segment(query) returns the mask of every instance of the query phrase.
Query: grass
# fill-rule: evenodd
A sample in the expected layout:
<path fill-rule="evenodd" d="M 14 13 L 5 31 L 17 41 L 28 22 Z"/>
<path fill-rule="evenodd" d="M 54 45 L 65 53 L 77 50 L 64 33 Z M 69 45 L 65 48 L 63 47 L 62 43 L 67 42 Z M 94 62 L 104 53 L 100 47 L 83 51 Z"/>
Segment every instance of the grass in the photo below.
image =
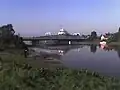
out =
<path fill-rule="evenodd" d="M 111 42 L 107 45 L 120 45 L 120 42 Z"/>
<path fill-rule="evenodd" d="M 105 77 L 98 74 L 99 73 L 89 71 L 84 69 L 77 70 L 69 69 L 56 68 L 52 69 L 37 68 L 33 68 L 28 64 L 26 62 L 26 58 L 23 57 L 23 56 L 16 53 L 16 54 L 3 55 L 1 56 L 0 65 L 0 90 L 120 90 L 120 81 L 114 78 L 109 77 Z"/>

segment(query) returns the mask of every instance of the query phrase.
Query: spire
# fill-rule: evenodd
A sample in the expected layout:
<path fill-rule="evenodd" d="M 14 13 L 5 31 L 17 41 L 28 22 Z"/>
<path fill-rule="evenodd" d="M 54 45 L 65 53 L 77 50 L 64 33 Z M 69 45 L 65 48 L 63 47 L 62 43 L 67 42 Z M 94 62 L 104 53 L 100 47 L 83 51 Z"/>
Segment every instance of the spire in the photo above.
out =
<path fill-rule="evenodd" d="M 63 28 L 63 25 L 60 25 L 60 28 Z"/>
<path fill-rule="evenodd" d="M 63 32 L 64 31 L 63 26 L 64 25 L 60 25 L 60 31 Z"/>

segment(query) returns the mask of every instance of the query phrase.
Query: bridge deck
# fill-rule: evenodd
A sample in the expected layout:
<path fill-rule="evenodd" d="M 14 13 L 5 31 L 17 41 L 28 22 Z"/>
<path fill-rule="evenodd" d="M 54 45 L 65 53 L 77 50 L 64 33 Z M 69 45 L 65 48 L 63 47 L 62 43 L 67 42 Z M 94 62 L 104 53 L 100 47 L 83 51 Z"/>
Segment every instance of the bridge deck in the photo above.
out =
<path fill-rule="evenodd" d="M 80 36 L 67 36 L 61 35 L 57 35 L 55 36 L 47 36 L 33 37 L 23 37 L 23 40 L 63 40 L 61 39 L 68 40 L 75 40 L 86 39 L 88 39 Z"/>

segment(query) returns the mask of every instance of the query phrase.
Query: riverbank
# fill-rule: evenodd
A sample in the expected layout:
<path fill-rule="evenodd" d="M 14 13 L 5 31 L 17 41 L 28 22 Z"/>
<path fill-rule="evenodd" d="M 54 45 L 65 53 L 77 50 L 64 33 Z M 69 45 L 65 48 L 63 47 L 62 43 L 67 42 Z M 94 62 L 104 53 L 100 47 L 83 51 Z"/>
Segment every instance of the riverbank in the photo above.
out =
<path fill-rule="evenodd" d="M 120 42 L 111 42 L 107 45 L 120 45 Z"/>
<path fill-rule="evenodd" d="M 1 55 L 0 66 L 0 90 L 38 90 L 94 90 L 120 90 L 120 80 L 114 79 L 116 78 L 106 77 L 102 76 L 95 72 L 90 71 L 85 69 L 73 70 L 75 69 L 52 68 L 50 69 L 46 68 L 34 68 L 28 64 L 26 62 L 28 58 L 24 58 L 24 56 L 16 53 L 11 53 L 7 54 Z M 20 51 L 19 51 L 19 52 L 23 53 Z"/>

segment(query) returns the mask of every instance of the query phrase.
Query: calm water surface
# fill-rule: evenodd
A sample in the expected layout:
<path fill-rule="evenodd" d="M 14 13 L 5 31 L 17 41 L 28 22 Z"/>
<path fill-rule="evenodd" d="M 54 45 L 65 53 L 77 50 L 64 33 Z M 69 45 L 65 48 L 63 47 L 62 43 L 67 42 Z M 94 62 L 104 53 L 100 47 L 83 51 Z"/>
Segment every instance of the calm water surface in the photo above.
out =
<path fill-rule="evenodd" d="M 86 68 L 92 71 L 95 71 L 105 75 L 111 76 L 120 77 L 120 56 L 119 58 L 120 54 L 119 55 L 120 51 L 120 47 L 116 46 L 118 47 L 114 47 L 110 48 L 112 47 L 109 48 L 109 47 L 105 49 L 99 48 L 99 47 L 95 45 L 90 45 L 92 46 L 56 46 L 44 48 L 45 51 L 46 50 L 56 52 L 60 52 L 61 49 L 63 55 L 61 56 L 60 57 L 58 61 L 62 64 L 63 67 L 71 68 L 75 69 Z M 37 50 L 39 50 L 44 49 L 42 48 L 37 48 Z M 57 65 L 56 66 L 57 68 Z"/>

